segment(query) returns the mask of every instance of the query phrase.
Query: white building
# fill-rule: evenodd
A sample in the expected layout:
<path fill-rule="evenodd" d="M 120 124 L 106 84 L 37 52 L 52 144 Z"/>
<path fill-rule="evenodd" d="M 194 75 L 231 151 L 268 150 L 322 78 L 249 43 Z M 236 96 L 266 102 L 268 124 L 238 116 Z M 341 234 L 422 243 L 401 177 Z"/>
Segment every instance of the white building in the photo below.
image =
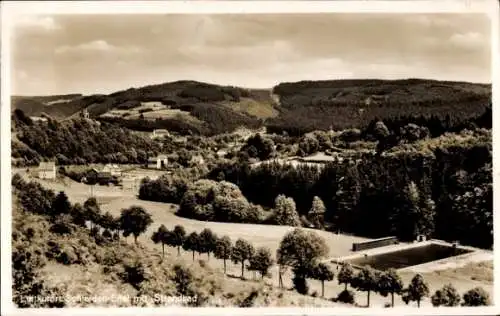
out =
<path fill-rule="evenodd" d="M 116 164 L 107 164 L 103 167 L 102 172 L 108 172 L 113 176 L 121 176 L 122 174 L 121 168 Z"/>
<path fill-rule="evenodd" d="M 55 179 L 56 175 L 56 169 L 55 162 L 41 162 L 38 168 L 38 177 L 41 179 Z"/>
<path fill-rule="evenodd" d="M 163 129 L 155 129 L 151 135 L 151 138 L 154 139 L 158 138 L 162 138 L 166 137 L 170 135 L 168 131 L 169 130 Z"/>
<path fill-rule="evenodd" d="M 168 163 L 168 157 L 165 155 L 160 155 L 156 157 L 148 159 L 148 168 L 162 169 L 167 167 Z"/>
<path fill-rule="evenodd" d="M 36 116 L 32 116 L 29 118 L 33 121 L 37 121 L 46 122 L 48 121 L 47 118 L 43 117 Z"/>
<path fill-rule="evenodd" d="M 87 109 L 86 108 L 82 110 L 80 114 L 82 118 L 87 119 L 91 118 L 90 117 L 90 115 Z"/>

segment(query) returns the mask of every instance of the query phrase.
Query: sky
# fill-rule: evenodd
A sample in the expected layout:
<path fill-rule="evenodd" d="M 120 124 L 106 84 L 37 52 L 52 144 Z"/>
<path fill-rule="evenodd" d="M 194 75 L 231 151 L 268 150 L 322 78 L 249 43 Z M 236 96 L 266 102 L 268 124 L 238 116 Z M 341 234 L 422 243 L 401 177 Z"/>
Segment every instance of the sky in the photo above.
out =
<path fill-rule="evenodd" d="M 384 79 L 421 78 L 491 83 L 491 48 L 490 21 L 485 14 L 401 14 L 320 13 L 316 14 L 174 15 L 74 15 L 24 16 L 16 21 L 11 40 L 11 79 L 12 93 L 18 95 L 42 95 L 76 93 L 90 94 L 109 93 L 129 88 L 180 80 L 193 80 L 252 88 L 269 88 L 281 82 L 353 78 L 379 78 Z"/>

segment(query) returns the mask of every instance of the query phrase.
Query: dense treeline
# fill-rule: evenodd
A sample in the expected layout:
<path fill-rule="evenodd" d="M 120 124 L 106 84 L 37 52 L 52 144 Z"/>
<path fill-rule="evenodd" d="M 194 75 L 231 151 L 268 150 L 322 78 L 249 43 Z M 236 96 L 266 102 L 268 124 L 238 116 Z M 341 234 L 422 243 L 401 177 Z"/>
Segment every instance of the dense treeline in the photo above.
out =
<path fill-rule="evenodd" d="M 168 131 L 178 133 L 182 135 L 204 135 L 209 133 L 208 128 L 202 124 L 196 122 L 192 122 L 181 119 L 173 118 L 163 118 L 154 120 L 136 119 L 129 119 L 117 117 L 98 117 L 99 122 L 104 122 L 112 124 L 116 126 L 138 131 L 151 132 L 156 129 L 167 129 Z"/>
<path fill-rule="evenodd" d="M 36 164 L 43 159 L 56 159 L 59 165 L 70 164 L 101 163 L 145 163 L 149 154 L 153 155 L 159 151 L 159 145 L 149 139 L 136 135 L 125 129 L 107 124 L 98 125 L 90 121 L 77 119 L 59 122 L 51 119 L 47 122 L 28 122 L 21 111 L 16 111 L 13 117 L 17 139 L 30 149 L 23 149 L 19 146 L 13 149 L 12 156 L 16 158 L 25 158 L 26 164 Z"/>
<path fill-rule="evenodd" d="M 272 92 L 280 96 L 280 116 L 266 122 L 269 131 L 280 133 L 285 131 L 291 135 L 298 135 L 318 129 L 325 130 L 331 128 L 338 130 L 349 128 L 364 128 L 372 121 L 383 120 L 420 115 L 427 118 L 431 117 L 452 122 L 462 122 L 483 112 L 486 107 L 491 104 L 491 87 L 487 85 L 478 85 L 466 83 L 412 79 L 408 80 L 344 80 L 322 81 L 307 81 L 279 84 Z"/>
<path fill-rule="evenodd" d="M 398 121 L 427 126 L 437 125 L 435 133 L 455 130 L 463 125 L 478 118 L 491 107 L 491 97 L 478 96 L 468 101 L 461 100 L 460 105 L 444 103 L 440 105 L 439 101 L 432 101 L 428 104 L 406 104 L 411 102 L 396 104 L 385 102 L 379 106 L 366 108 L 357 104 L 337 106 L 330 105 L 326 106 L 304 106 L 295 108 L 291 110 L 283 110 L 278 117 L 267 120 L 265 124 L 269 132 L 280 134 L 284 132 L 295 136 L 316 130 L 326 130 L 330 129 L 339 130 L 351 128 L 365 128 L 372 123 L 380 120 L 387 121 Z M 485 128 L 489 121 L 480 122 Z"/>
<path fill-rule="evenodd" d="M 238 127 L 242 126 L 250 128 L 256 128 L 260 127 L 262 123 L 256 118 L 243 113 L 239 113 L 228 108 L 212 104 L 196 104 L 192 110 L 191 114 L 200 120 L 205 122 L 211 135 L 234 131 Z"/>
<path fill-rule="evenodd" d="M 283 194 L 294 199 L 299 214 L 306 215 L 310 208 L 314 196 L 321 198 L 326 206 L 325 220 L 331 223 L 331 229 L 373 237 L 379 237 L 394 234 L 404 240 L 410 240 L 421 234 L 449 240 L 459 240 L 464 243 L 483 247 L 492 247 L 492 148 L 490 131 L 485 134 L 466 144 L 448 144 L 435 148 L 433 152 L 403 152 L 387 155 L 366 154 L 356 162 L 332 163 L 321 169 L 305 166 L 294 167 L 275 163 L 265 164 L 252 168 L 245 164 L 228 164 L 212 170 L 208 177 L 214 179 L 223 179 L 237 184 L 249 202 L 271 207 L 277 195 Z"/>
<path fill-rule="evenodd" d="M 236 112 L 226 107 L 212 104 L 189 104 L 191 105 L 173 106 L 171 108 L 177 108 L 188 112 L 199 121 L 180 118 L 159 118 L 155 120 L 137 119 L 132 119 L 113 117 L 99 117 L 98 120 L 104 122 L 113 123 L 133 130 L 146 131 L 152 131 L 155 129 L 166 129 L 170 131 L 185 135 L 189 134 L 200 135 L 214 135 L 232 131 L 241 126 L 252 128 L 258 128 L 262 123 L 255 118 L 245 114 Z"/>

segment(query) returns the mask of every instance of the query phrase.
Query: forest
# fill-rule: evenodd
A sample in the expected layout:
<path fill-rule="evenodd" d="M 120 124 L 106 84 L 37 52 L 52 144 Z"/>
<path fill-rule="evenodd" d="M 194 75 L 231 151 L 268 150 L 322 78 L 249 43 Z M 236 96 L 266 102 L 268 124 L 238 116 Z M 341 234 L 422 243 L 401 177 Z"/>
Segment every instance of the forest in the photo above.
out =
<path fill-rule="evenodd" d="M 20 110 L 16 110 L 13 115 L 16 136 L 18 140 L 12 144 L 12 158 L 24 158 L 26 165 L 38 165 L 39 161 L 55 158 L 60 165 L 71 164 L 106 163 L 146 163 L 149 155 L 155 155 L 160 149 L 159 145 L 149 139 L 134 134 L 129 130 L 109 124 L 103 123 L 99 125 L 89 121 L 80 119 L 75 119 L 64 121 L 59 121 L 51 119 L 47 122 L 34 122 Z"/>
<path fill-rule="evenodd" d="M 386 155 L 365 154 L 356 162 L 335 162 L 328 164 L 322 169 L 306 166 L 294 167 L 277 163 L 263 164 L 252 168 L 246 163 L 231 163 L 214 168 L 208 176 L 212 179 L 222 179 L 236 184 L 249 201 L 267 207 L 273 207 L 276 197 L 281 194 L 294 199 L 298 215 L 308 215 L 314 196 L 320 197 L 326 207 L 325 221 L 330 222 L 332 231 L 340 231 L 368 237 L 381 237 L 393 234 L 404 240 L 412 240 L 419 234 L 447 240 L 459 240 L 464 243 L 490 249 L 493 241 L 492 228 L 492 147 L 490 131 L 478 130 L 473 141 L 461 144 L 443 137 L 442 143 L 429 151 L 401 151 Z"/>

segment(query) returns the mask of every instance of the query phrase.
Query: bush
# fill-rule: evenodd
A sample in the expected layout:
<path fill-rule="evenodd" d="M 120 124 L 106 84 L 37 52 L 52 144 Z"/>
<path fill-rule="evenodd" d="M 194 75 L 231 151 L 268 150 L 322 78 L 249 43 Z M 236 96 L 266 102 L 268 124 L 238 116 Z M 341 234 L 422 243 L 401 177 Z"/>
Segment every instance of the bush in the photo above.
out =
<path fill-rule="evenodd" d="M 298 293 L 302 294 L 307 295 L 309 291 L 309 287 L 305 278 L 301 276 L 295 275 L 294 274 L 293 280 L 294 288 Z"/>
<path fill-rule="evenodd" d="M 240 307 L 244 308 L 253 307 L 255 303 L 255 301 L 259 295 L 259 291 L 255 289 L 251 291 L 249 295 L 242 300 L 238 305 Z"/>
<path fill-rule="evenodd" d="M 480 287 L 476 287 L 464 293 L 463 298 L 463 306 L 486 306 L 491 304 L 490 297 L 488 293 L 484 289 Z"/>
<path fill-rule="evenodd" d="M 58 242 L 50 240 L 47 244 L 48 247 L 46 253 L 46 257 L 60 263 L 67 265 L 78 263 L 79 261 L 74 247 L 70 245 L 64 244 L 59 244 Z"/>
<path fill-rule="evenodd" d="M 355 293 L 349 290 L 344 290 L 338 294 L 336 301 L 348 304 L 354 304 L 355 300 Z"/>
<path fill-rule="evenodd" d="M 124 282 L 131 284 L 134 288 L 139 289 L 142 282 L 150 278 L 145 266 L 140 261 L 136 261 L 132 263 L 124 263 L 123 266 L 124 270 L 122 274 L 121 272 L 121 277 Z"/>
<path fill-rule="evenodd" d="M 61 215 L 55 222 L 51 227 L 50 230 L 51 232 L 62 235 L 69 235 L 73 233 L 75 231 L 76 227 L 72 222 L 72 217 L 69 215 Z"/>
<path fill-rule="evenodd" d="M 194 293 L 193 286 L 194 277 L 191 270 L 183 266 L 179 265 L 175 265 L 173 269 L 174 273 L 174 277 L 173 279 L 176 284 L 178 295 L 191 295 Z"/>

